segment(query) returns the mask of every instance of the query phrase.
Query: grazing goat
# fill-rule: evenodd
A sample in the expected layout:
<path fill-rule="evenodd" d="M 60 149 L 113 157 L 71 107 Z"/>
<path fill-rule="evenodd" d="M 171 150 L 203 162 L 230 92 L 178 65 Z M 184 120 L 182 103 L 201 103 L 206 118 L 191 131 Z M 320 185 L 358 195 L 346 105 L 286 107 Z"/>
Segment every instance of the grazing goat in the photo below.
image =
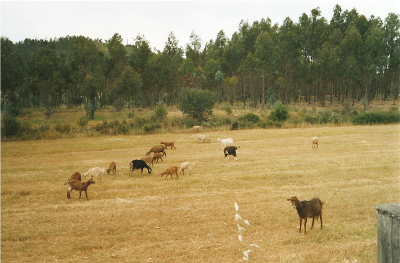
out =
<path fill-rule="evenodd" d="M 79 172 L 75 172 L 75 173 L 71 175 L 69 180 L 72 181 L 72 180 L 76 180 L 81 181 L 81 174 Z"/>
<path fill-rule="evenodd" d="M 224 151 L 225 158 L 229 159 L 229 156 L 232 155 L 236 158 L 234 159 L 237 160 L 237 155 L 236 150 L 240 147 L 232 146 L 227 146 L 229 147 L 225 147 L 223 151 Z"/>
<path fill-rule="evenodd" d="M 194 126 L 190 129 L 188 130 L 191 132 L 201 132 L 202 131 L 202 127 L 200 126 Z"/>
<path fill-rule="evenodd" d="M 314 219 L 318 220 L 318 218 L 320 218 L 321 224 L 321 229 L 323 228 L 322 223 L 323 225 L 322 218 L 322 206 L 323 204 L 319 198 L 314 198 L 308 201 L 304 200 L 305 201 L 299 201 L 296 196 L 289 198 L 287 201 L 291 201 L 291 203 L 294 209 L 296 209 L 298 214 L 300 218 L 300 227 L 299 231 L 301 234 L 301 227 L 303 218 L 304 220 L 304 232 L 306 235 L 306 228 L 307 218 L 312 218 L 312 224 L 311 229 L 313 228 L 314 224 Z"/>
<path fill-rule="evenodd" d="M 141 169 L 141 174 L 143 173 L 143 169 L 145 168 L 149 169 L 148 170 L 149 175 L 152 171 L 152 168 L 151 168 L 147 165 L 145 161 L 141 160 L 134 160 L 130 162 L 130 167 L 129 175 L 130 177 L 132 171 L 132 175 L 135 169 Z"/>
<path fill-rule="evenodd" d="M 176 166 L 172 166 L 170 167 L 165 171 L 161 173 L 161 178 L 165 173 L 166 175 L 166 179 L 168 176 L 169 175 L 170 175 L 172 179 L 172 175 L 175 174 L 176 174 L 177 178 L 178 176 L 178 167 Z"/>
<path fill-rule="evenodd" d="M 117 173 L 116 172 L 116 168 L 117 164 L 115 162 L 111 162 L 108 169 L 107 170 L 108 175 L 112 170 L 113 174 Z"/>
<path fill-rule="evenodd" d="M 78 190 L 79 192 L 79 199 L 81 199 L 81 192 L 84 191 L 86 195 L 87 200 L 90 200 L 88 199 L 87 190 L 88 186 L 92 184 L 95 184 L 95 181 L 92 179 L 90 179 L 86 182 L 82 182 L 78 180 L 72 180 L 65 183 L 64 185 L 68 185 L 67 198 L 70 199 L 70 194 L 72 190 Z"/>
<path fill-rule="evenodd" d="M 218 138 L 218 140 L 224 148 L 228 146 L 232 146 L 233 142 L 233 139 L 229 138 L 225 139 L 222 139 Z"/>
<path fill-rule="evenodd" d="M 319 138 L 315 136 L 313 136 L 311 140 L 312 144 L 312 148 L 314 148 L 316 145 L 316 148 L 318 148 L 318 144 Z"/>
<path fill-rule="evenodd" d="M 196 141 L 201 140 L 202 144 L 204 140 L 205 141 L 211 142 L 210 141 L 210 139 L 205 136 L 207 135 L 197 134 L 193 136 L 195 136 L 196 137 Z"/>
<path fill-rule="evenodd" d="M 161 144 L 163 144 L 166 148 L 167 149 L 168 145 L 172 151 L 172 146 L 175 150 L 176 148 L 174 145 L 174 141 L 172 142 L 161 142 Z"/>
<path fill-rule="evenodd" d="M 147 156 L 151 153 L 153 152 L 154 153 L 158 153 L 162 152 L 165 157 L 166 155 L 166 154 L 164 150 L 167 148 L 163 145 L 157 145 L 159 146 L 154 146 L 149 150 L 150 151 L 146 153 L 146 157 Z"/>
<path fill-rule="evenodd" d="M 187 169 L 189 169 L 190 173 L 191 176 L 191 168 L 192 164 L 189 162 L 183 162 L 185 163 L 181 163 L 179 168 L 179 172 L 180 172 L 182 171 L 184 175 L 184 170 Z"/>
<path fill-rule="evenodd" d="M 157 163 L 160 158 L 163 163 L 162 154 L 158 153 L 154 153 L 154 155 L 152 159 L 153 159 L 152 162 L 155 163 L 153 162 L 157 161 Z"/>
<path fill-rule="evenodd" d="M 93 179 L 94 176 L 97 176 L 101 182 L 102 178 L 101 173 L 105 170 L 99 167 L 95 167 L 90 169 L 88 171 L 82 174 L 82 176 L 86 177 L 90 177 L 88 178 Z"/>
<path fill-rule="evenodd" d="M 144 156 L 146 157 L 141 157 L 143 158 L 139 159 L 145 162 L 149 165 L 153 165 L 154 167 L 153 161 L 153 157 L 151 156 Z"/>

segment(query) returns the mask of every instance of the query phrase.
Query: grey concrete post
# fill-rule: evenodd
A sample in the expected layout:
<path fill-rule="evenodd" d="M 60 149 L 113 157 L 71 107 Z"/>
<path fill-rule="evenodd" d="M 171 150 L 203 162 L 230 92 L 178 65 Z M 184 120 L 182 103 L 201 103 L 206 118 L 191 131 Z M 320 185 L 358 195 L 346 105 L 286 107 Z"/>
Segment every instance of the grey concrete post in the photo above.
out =
<path fill-rule="evenodd" d="M 400 263 L 400 204 L 381 204 L 376 207 L 377 213 L 377 237 L 378 259 L 378 263 Z"/>

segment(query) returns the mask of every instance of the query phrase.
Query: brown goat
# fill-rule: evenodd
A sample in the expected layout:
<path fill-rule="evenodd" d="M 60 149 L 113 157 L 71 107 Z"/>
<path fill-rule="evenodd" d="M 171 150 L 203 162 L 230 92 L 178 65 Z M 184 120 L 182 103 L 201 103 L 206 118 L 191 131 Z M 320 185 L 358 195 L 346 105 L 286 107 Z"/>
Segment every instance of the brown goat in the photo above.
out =
<path fill-rule="evenodd" d="M 174 141 L 172 142 L 161 142 L 162 145 L 163 143 L 167 150 L 168 145 L 172 151 L 172 146 L 175 150 L 176 148 L 174 145 Z"/>
<path fill-rule="evenodd" d="M 71 181 L 72 180 L 76 180 L 81 181 L 81 174 L 79 172 L 75 172 L 75 173 L 71 175 L 69 180 Z"/>
<path fill-rule="evenodd" d="M 162 152 L 165 157 L 166 155 L 166 154 L 164 150 L 167 148 L 163 145 L 157 145 L 159 146 L 154 146 L 149 150 L 150 151 L 146 153 L 146 157 L 147 156 L 151 153 L 153 152 L 154 153 L 158 153 Z"/>
<path fill-rule="evenodd" d="M 177 178 L 178 176 L 178 169 L 180 169 L 176 166 L 172 166 L 170 167 L 165 171 L 161 173 L 161 178 L 165 173 L 166 175 L 166 179 L 168 176 L 169 175 L 170 175 L 172 179 L 172 175 L 175 174 L 176 174 Z"/>
<path fill-rule="evenodd" d="M 81 192 L 84 191 L 86 195 L 87 200 L 90 200 L 88 199 L 87 190 L 88 186 L 92 184 L 95 184 L 95 182 L 93 179 L 89 179 L 87 182 L 83 182 L 76 180 L 72 180 L 65 183 L 64 185 L 68 185 L 67 198 L 70 199 L 70 194 L 72 190 L 78 190 L 79 192 L 79 199 L 81 199 Z"/>
<path fill-rule="evenodd" d="M 154 155 L 152 159 L 153 164 L 156 160 L 157 161 L 157 163 L 160 158 L 163 163 L 162 154 L 158 153 L 154 153 Z"/>
<path fill-rule="evenodd" d="M 153 165 L 154 167 L 153 158 L 152 156 L 144 156 L 146 157 L 141 157 L 143 158 L 139 159 L 145 162 L 149 165 Z"/>
<path fill-rule="evenodd" d="M 314 224 L 314 219 L 318 220 L 318 218 L 320 218 L 321 224 L 321 229 L 323 228 L 322 223 L 323 225 L 322 218 L 322 205 L 323 205 L 322 201 L 318 198 L 314 198 L 308 201 L 304 200 L 305 201 L 299 201 L 296 196 L 289 198 L 287 201 L 291 201 L 291 203 L 294 209 L 296 209 L 298 214 L 300 218 L 300 227 L 299 231 L 301 234 L 301 227 L 303 218 L 304 220 L 304 232 L 306 235 L 306 228 L 307 218 L 311 218 L 313 219 L 311 229 L 313 228 Z"/>
<path fill-rule="evenodd" d="M 117 173 L 116 172 L 116 168 L 117 164 L 115 162 L 111 162 L 108 169 L 107 170 L 108 175 L 112 170 L 113 174 Z"/>

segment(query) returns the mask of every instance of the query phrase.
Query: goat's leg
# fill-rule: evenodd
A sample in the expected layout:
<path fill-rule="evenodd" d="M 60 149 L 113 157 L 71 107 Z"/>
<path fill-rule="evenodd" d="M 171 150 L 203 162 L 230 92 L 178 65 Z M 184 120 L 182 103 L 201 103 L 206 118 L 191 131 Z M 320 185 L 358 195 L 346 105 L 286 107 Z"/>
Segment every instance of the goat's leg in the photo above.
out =
<path fill-rule="evenodd" d="M 70 199 L 70 191 L 67 191 L 67 198 Z"/>
<path fill-rule="evenodd" d="M 79 199 L 81 199 L 81 190 L 79 190 Z"/>
<path fill-rule="evenodd" d="M 321 210 L 320 216 L 321 226 L 321 230 L 323 228 L 322 219 L 322 212 Z"/>
<path fill-rule="evenodd" d="M 90 200 L 88 198 L 87 191 L 86 189 L 85 192 L 87 200 Z"/>
<path fill-rule="evenodd" d="M 312 220 L 312 224 L 311 229 L 313 229 L 314 223 L 315 216 L 314 218 L 313 216 Z"/>
<path fill-rule="evenodd" d="M 304 229 L 306 235 L 306 228 L 307 220 L 307 216 L 304 220 Z"/>
<path fill-rule="evenodd" d="M 301 233 L 302 222 L 302 218 L 300 218 L 300 226 L 299 233 Z"/>

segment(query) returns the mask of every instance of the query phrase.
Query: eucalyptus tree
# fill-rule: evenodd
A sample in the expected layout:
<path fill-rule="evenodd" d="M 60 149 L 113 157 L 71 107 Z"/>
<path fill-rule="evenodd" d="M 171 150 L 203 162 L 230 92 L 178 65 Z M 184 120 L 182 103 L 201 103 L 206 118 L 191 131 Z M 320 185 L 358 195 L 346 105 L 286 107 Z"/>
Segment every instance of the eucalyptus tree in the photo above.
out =
<path fill-rule="evenodd" d="M 278 31 L 278 40 L 277 57 L 279 58 L 277 68 L 278 72 L 278 76 L 284 79 L 284 82 L 281 81 L 280 83 L 285 83 L 285 87 L 281 85 L 277 93 L 280 100 L 285 104 L 290 103 L 290 94 L 291 88 L 293 84 L 295 72 L 296 65 L 300 55 L 300 47 L 298 29 L 297 25 L 293 23 L 293 22 L 290 18 L 286 18 L 283 24 Z"/>
<path fill-rule="evenodd" d="M 29 66 L 31 74 L 32 87 L 36 87 L 36 95 L 38 100 L 47 108 L 45 113 L 47 117 L 50 117 L 60 105 L 62 100 L 62 91 L 59 84 L 60 79 L 59 74 L 59 59 L 56 55 L 55 50 L 47 47 L 42 47 L 35 53 Z"/>
<path fill-rule="evenodd" d="M 1 37 L 1 104 L 1 109 L 3 110 L 6 103 L 11 107 L 12 115 L 19 115 L 19 108 L 22 106 L 20 102 L 25 96 L 25 100 L 27 100 L 28 96 L 24 91 L 24 78 L 26 65 L 21 57 L 17 51 L 16 53 L 15 47 L 12 41 L 7 38 Z"/>
<path fill-rule="evenodd" d="M 385 19 L 385 26 L 384 24 L 385 32 L 385 41 L 387 46 L 386 49 L 386 54 L 388 58 L 388 62 L 387 69 L 385 73 L 387 79 L 387 83 L 384 92 L 384 99 L 386 99 L 389 94 L 391 86 L 395 87 L 394 88 L 393 92 L 396 100 L 400 91 L 399 85 L 400 79 L 399 75 L 400 69 L 400 25 L 399 14 L 390 13 Z"/>
<path fill-rule="evenodd" d="M 162 54 L 167 58 L 168 65 L 167 65 L 170 71 L 171 76 L 170 80 L 167 84 L 167 90 L 169 97 L 168 102 L 167 100 L 167 105 L 172 105 L 174 101 L 178 101 L 179 87 L 179 76 L 178 72 L 182 62 L 183 58 L 183 54 L 184 52 L 182 48 L 178 46 L 178 41 L 172 31 L 169 35 Z"/>
<path fill-rule="evenodd" d="M 81 36 L 76 38 L 72 47 L 70 58 L 71 60 L 70 65 L 72 70 L 71 77 L 72 84 L 68 94 L 69 100 L 76 106 L 84 102 L 93 106 L 100 105 L 100 102 L 106 94 L 105 68 L 104 63 L 104 53 L 98 50 L 94 42 L 89 38 Z M 81 101 L 84 96 L 85 100 Z M 92 85 L 93 82 L 97 85 Z M 94 116 L 94 110 L 93 112 L 93 118 Z"/>
<path fill-rule="evenodd" d="M 254 58 L 256 62 L 256 67 L 258 72 L 260 72 L 262 79 L 262 103 L 265 104 L 266 98 L 266 90 L 271 87 L 273 82 L 274 82 L 275 70 L 277 62 L 276 51 L 277 47 L 276 38 L 274 37 L 272 32 L 265 31 L 257 37 L 255 47 L 255 51 Z"/>
<path fill-rule="evenodd" d="M 194 32 L 196 31 L 192 31 L 190 37 L 190 43 L 186 44 L 185 55 L 186 59 L 190 59 L 195 67 L 200 66 L 202 62 L 201 47 L 201 40 L 199 36 Z"/>
<path fill-rule="evenodd" d="M 128 65 L 124 69 L 121 74 L 121 76 L 117 79 L 116 84 L 115 92 L 116 100 L 113 105 L 118 109 L 116 110 L 121 110 L 125 104 L 129 102 L 131 98 L 135 98 L 142 86 L 142 83 L 140 75 Z"/>

